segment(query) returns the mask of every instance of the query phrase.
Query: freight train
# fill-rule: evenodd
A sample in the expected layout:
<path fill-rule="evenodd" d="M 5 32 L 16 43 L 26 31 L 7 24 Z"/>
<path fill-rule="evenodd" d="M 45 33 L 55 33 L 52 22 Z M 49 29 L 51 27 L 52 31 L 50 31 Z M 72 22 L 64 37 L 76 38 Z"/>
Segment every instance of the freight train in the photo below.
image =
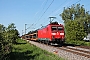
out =
<path fill-rule="evenodd" d="M 58 22 L 53 22 L 51 23 L 46 26 L 31 32 L 28 34 L 22 36 L 22 38 L 29 40 L 37 41 L 42 42 L 49 44 L 57 44 L 62 45 L 65 41 L 65 37 L 64 26 L 62 24 L 58 24 Z"/>

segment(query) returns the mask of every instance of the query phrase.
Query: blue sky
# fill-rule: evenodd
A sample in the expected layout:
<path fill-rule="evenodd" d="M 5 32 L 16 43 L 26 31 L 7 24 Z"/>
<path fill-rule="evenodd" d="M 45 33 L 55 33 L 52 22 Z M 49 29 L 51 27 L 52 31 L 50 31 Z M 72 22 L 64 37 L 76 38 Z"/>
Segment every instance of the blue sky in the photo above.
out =
<path fill-rule="evenodd" d="M 62 18 L 58 15 L 62 13 L 63 9 L 63 7 L 67 7 L 72 6 L 70 5 L 77 3 L 75 4 L 81 3 L 79 4 L 84 5 L 84 9 L 85 7 L 86 11 L 90 11 L 90 5 L 89 7 L 90 3 L 90 0 L 0 0 L 0 24 L 2 24 L 6 26 L 8 26 L 8 24 L 13 23 L 15 23 L 15 25 L 18 30 L 21 36 L 22 34 L 22 29 L 24 33 L 25 29 L 25 24 L 27 24 L 26 28 L 28 28 L 27 31 L 27 32 L 33 30 L 37 29 L 41 27 L 41 24 L 44 26 L 48 24 L 50 19 L 48 18 L 54 16 L 55 17 L 57 18 L 53 21 L 57 21 L 62 24 L 63 24 L 63 22 Z"/>

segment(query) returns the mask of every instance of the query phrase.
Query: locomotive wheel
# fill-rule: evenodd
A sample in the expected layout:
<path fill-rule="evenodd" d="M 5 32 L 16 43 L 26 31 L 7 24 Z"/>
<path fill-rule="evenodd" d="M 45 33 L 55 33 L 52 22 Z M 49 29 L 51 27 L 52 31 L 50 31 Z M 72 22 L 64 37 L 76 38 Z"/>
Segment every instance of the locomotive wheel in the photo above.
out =
<path fill-rule="evenodd" d="M 39 40 L 39 43 L 41 43 L 41 40 Z"/>
<path fill-rule="evenodd" d="M 45 41 L 46 44 L 49 45 L 49 41 Z"/>
<path fill-rule="evenodd" d="M 53 44 L 54 43 L 50 43 L 51 47 Z"/>
<path fill-rule="evenodd" d="M 60 47 L 62 47 L 62 44 L 59 44 Z"/>
<path fill-rule="evenodd" d="M 62 47 L 63 46 L 63 42 L 58 44 L 60 45 L 58 46 Z"/>
<path fill-rule="evenodd" d="M 42 40 L 41 39 L 40 43 L 44 44 L 44 41 Z"/>
<path fill-rule="evenodd" d="M 44 40 L 42 42 L 44 45 Z"/>

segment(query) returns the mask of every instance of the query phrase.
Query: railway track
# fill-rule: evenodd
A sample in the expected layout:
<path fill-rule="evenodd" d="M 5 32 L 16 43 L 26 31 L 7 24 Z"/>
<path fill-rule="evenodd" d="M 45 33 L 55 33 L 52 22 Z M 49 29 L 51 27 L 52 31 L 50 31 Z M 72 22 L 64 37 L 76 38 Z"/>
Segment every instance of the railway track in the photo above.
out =
<path fill-rule="evenodd" d="M 90 58 L 90 47 L 86 48 L 84 46 L 82 47 L 78 46 L 80 47 L 77 47 L 68 46 L 64 47 L 66 46 L 60 47 L 55 47 L 55 46 L 53 47 L 59 49 L 69 52 L 82 56 L 89 58 Z M 51 47 L 52 47 L 52 46 L 51 45 Z"/>
<path fill-rule="evenodd" d="M 78 47 L 88 49 L 90 49 L 90 46 L 75 46 Z"/>
<path fill-rule="evenodd" d="M 60 47 L 59 49 L 65 50 L 66 51 L 70 52 L 81 56 L 83 56 L 88 58 L 90 58 L 90 50 L 89 49 L 85 49 L 85 48 L 83 49 L 83 48 L 71 47 L 71 46 L 68 47 L 68 46 L 67 47 Z M 81 50 L 82 49 L 82 50 Z M 85 49 L 85 50 L 84 49 Z"/>
<path fill-rule="evenodd" d="M 90 60 L 90 49 L 89 49 L 78 47 L 66 46 L 67 47 L 62 46 L 64 47 L 57 47 L 53 46 L 40 43 L 37 42 L 29 41 L 30 43 L 35 45 L 40 48 L 48 51 L 54 53 L 56 50 L 56 54 L 61 57 L 66 58 L 66 60 L 68 59 L 69 60 Z"/>

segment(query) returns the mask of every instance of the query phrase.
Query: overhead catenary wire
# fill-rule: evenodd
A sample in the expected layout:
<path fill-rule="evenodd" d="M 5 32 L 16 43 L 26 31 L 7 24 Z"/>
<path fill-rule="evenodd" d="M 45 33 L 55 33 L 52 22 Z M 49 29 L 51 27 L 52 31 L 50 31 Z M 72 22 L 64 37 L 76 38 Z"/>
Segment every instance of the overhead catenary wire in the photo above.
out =
<path fill-rule="evenodd" d="M 49 15 L 50 15 L 56 12 L 57 8 L 58 8 L 63 5 L 67 0 L 66 0 L 57 7 L 56 9 L 54 9 L 54 11 L 52 11 Z M 55 11 L 55 12 L 54 12 Z"/>
<path fill-rule="evenodd" d="M 55 0 L 51 0 L 53 1 L 51 3 L 41 16 L 38 21 L 40 21 L 40 20 L 49 8 L 53 2 Z M 68 0 L 65 0 L 62 4 L 58 5 L 60 6 Z M 35 25 L 38 23 L 37 21 Z M 57 9 L 53 10 L 56 12 L 55 10 Z"/>
<path fill-rule="evenodd" d="M 54 1 L 55 0 L 52 0 L 52 1 L 45 11 L 43 13 L 38 20 L 39 22 L 43 16 L 50 7 Z M 37 21 L 35 25 L 38 23 Z"/>
<path fill-rule="evenodd" d="M 48 1 L 49 0 L 46 0 L 45 5 L 44 4 L 42 11 L 41 9 L 41 13 L 44 9 Z M 42 16 L 44 14 L 43 12 Z M 42 17 L 41 15 L 40 19 Z M 37 22 L 36 21 L 36 23 L 37 23 Z M 36 24 L 35 23 L 35 25 L 36 25 Z"/>
<path fill-rule="evenodd" d="M 72 0 L 68 2 L 64 5 L 61 7 L 64 7 L 71 3 L 73 0 Z M 55 16 L 60 14 L 61 13 L 57 13 L 62 9 L 60 8 L 56 11 L 54 11 L 58 14 L 55 14 Z"/>
<path fill-rule="evenodd" d="M 52 4 L 54 1 L 55 0 L 52 0 L 52 2 L 50 4 L 40 17 L 34 25 L 36 25 L 41 19 L 46 12 Z M 63 6 L 64 8 L 64 6 L 69 4 L 71 1 L 68 2 L 68 3 Z M 81 1 L 82 0 L 80 0 L 75 3 L 75 4 Z M 56 11 L 55 12 L 55 13 L 59 11 L 61 8 Z M 46 5 L 48 0 L 47 0 L 44 6 Z M 65 0 L 64 3 L 67 1 L 68 0 Z M 57 13 L 55 16 L 58 15 Z M 61 6 L 63 4 L 62 2 Z M 44 9 L 45 8 L 41 9 L 44 10 Z"/>
<path fill-rule="evenodd" d="M 81 1 L 82 0 L 78 0 L 78 1 L 73 4 L 75 4 Z"/>
<path fill-rule="evenodd" d="M 48 15 L 50 15 L 54 13 L 54 10 L 56 13 L 57 8 L 63 5 L 67 0 L 66 0 L 62 3 L 55 9 Z M 42 22 L 45 23 L 45 22 L 46 21 Z"/>
<path fill-rule="evenodd" d="M 48 1 L 49 0 L 46 0 L 45 4 L 42 10 L 43 11 Z"/>
<path fill-rule="evenodd" d="M 45 0 L 41 3 L 41 6 L 39 7 L 43 8 L 42 11 L 44 10 L 43 6 L 44 5 L 44 7 L 45 7 L 48 1 L 49 0 L 46 0 L 46 3 Z M 29 26 L 26 30 L 30 29 L 31 27 L 35 25 L 35 23 L 33 23 L 33 24 Z M 40 11 L 37 11 L 34 16 L 33 18 L 37 15 Z M 45 3 L 45 6 L 44 4 Z"/>
<path fill-rule="evenodd" d="M 67 5 L 73 1 L 74 0 L 67 2 L 64 6 L 63 3 L 64 3 L 68 0 L 65 0 L 64 2 L 59 5 L 59 6 L 63 5 L 63 7 Z M 54 11 L 56 12 L 53 13 L 57 13 L 60 9 L 61 11 L 61 8 L 60 7 L 57 11 L 56 8 Z M 44 12 L 39 20 L 41 19 L 45 12 Z M 54 15 L 56 16 L 58 14 Z M 48 9 L 48 8 L 47 7 L 47 9 Z M 45 21 L 44 22 L 45 24 Z M 37 24 L 37 23 L 36 22 L 36 24 Z M 56 11 L 55 11 L 55 10 L 56 10 Z"/>
<path fill-rule="evenodd" d="M 27 28 L 26 29 L 26 30 L 32 27 L 34 24 L 31 24 L 31 26 Z"/>
<path fill-rule="evenodd" d="M 46 5 L 48 0 L 46 0 L 46 3 L 45 0 L 43 1 L 41 5 L 41 8 L 43 7 L 43 5 L 44 5 L 44 7 L 45 7 L 46 4 Z M 37 11 L 35 14 L 34 17 L 41 11 Z M 42 9 L 42 12 L 44 8 Z M 45 5 L 44 5 L 45 2 Z M 40 9 L 41 10 L 41 9 Z"/>
<path fill-rule="evenodd" d="M 34 17 L 39 13 L 43 11 L 48 1 L 49 0 L 44 1 L 46 0 L 44 0 L 41 5 L 42 10 L 41 8 L 40 10 L 42 11 L 37 11 L 34 16 Z M 33 26 L 37 24 L 35 23 L 34 21 Z"/>
<path fill-rule="evenodd" d="M 64 7 L 73 1 L 73 0 L 67 3 L 67 4 L 62 7 Z M 79 0 L 74 3 L 74 4 L 78 3 L 82 0 Z M 55 16 L 60 14 L 61 13 L 57 13 L 56 15 L 55 13 Z M 61 8 L 57 10 L 57 12 L 61 10 Z"/>
<path fill-rule="evenodd" d="M 53 15 L 55 16 L 60 14 L 59 12 L 58 14 L 57 12 L 61 10 L 61 8 L 57 9 L 59 10 L 55 9 L 53 12 L 53 13 L 50 13 L 49 16 L 52 14 L 57 13 L 57 14 Z M 65 3 L 67 0 L 65 0 L 63 3 L 59 5 L 60 7 L 62 5 L 64 6 L 62 6 L 63 7 L 71 3 L 73 0 L 70 1 L 65 4 L 65 5 L 62 4 Z M 81 1 L 82 0 L 78 0 L 78 1 L 73 4 L 75 4 Z M 46 21 L 42 22 L 45 23 L 45 22 Z M 54 12 L 54 11 L 55 11 L 56 12 Z"/>

